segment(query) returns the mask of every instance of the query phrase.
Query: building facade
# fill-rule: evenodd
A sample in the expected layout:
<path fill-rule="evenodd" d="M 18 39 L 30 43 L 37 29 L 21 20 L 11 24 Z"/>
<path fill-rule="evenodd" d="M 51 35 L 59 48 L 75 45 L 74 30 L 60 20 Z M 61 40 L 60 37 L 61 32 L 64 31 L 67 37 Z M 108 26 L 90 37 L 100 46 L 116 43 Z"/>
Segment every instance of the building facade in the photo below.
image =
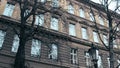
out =
<path fill-rule="evenodd" d="M 26 65 L 30 68 L 94 68 L 92 60 L 88 51 L 91 47 L 92 44 L 96 45 L 96 48 L 98 48 L 97 52 L 98 60 L 97 62 L 98 68 L 109 68 L 110 64 L 109 57 L 109 53 L 105 47 L 103 45 L 98 35 L 96 27 L 95 28 L 94 18 L 95 16 L 95 19 L 100 31 L 100 35 L 103 41 L 107 46 L 108 44 L 108 22 L 106 14 L 102 9 L 101 5 L 91 2 L 89 5 L 86 1 L 78 0 L 39 0 L 47 9 L 51 9 L 51 12 L 49 12 L 41 13 L 41 10 L 37 9 L 36 12 L 37 10 L 38 15 L 35 16 L 35 26 L 39 24 L 39 33 L 36 34 L 32 40 L 27 41 L 25 48 L 26 61 Z M 15 55 L 17 51 L 19 44 L 19 38 L 15 31 L 14 32 L 14 28 L 19 30 L 20 18 L 20 11 L 19 4 L 14 2 L 15 1 L 8 0 L 10 1 L 5 0 L 1 0 L 0 5 L 0 68 L 12 68 L 14 61 Z M 115 54 L 114 52 L 115 60 L 115 66 L 119 65 L 120 61 L 119 58 L 120 58 L 119 54 L 120 44 L 116 44 L 116 43 L 120 43 L 120 39 L 118 39 L 114 41 L 114 46 Z M 118 16 L 112 21 L 120 21 Z M 94 14 L 91 12 L 91 8 L 90 5 L 91 3 Z M 26 9 L 26 14 L 30 12 L 29 7 L 27 11 Z M 43 9 L 42 11 L 47 11 Z M 27 21 L 31 21 L 31 19 Z M 58 8 L 59 6 L 59 9 L 55 9 Z M 30 24 L 29 22 L 28 25 Z M 118 30 L 119 32 L 119 27 Z"/>

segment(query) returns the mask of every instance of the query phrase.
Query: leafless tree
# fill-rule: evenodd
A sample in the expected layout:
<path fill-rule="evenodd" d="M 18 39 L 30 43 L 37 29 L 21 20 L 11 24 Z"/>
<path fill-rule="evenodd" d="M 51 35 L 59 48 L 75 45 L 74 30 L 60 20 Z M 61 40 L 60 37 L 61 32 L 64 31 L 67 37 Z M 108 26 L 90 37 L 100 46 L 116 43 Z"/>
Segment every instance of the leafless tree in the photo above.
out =
<path fill-rule="evenodd" d="M 110 68 L 115 68 L 114 63 L 115 62 L 114 57 L 114 49 L 113 45 L 114 47 L 114 42 L 113 41 L 117 39 L 119 39 L 120 41 L 120 30 L 118 30 L 120 27 L 120 20 L 117 19 L 120 17 L 118 13 L 120 12 L 119 8 L 120 8 L 119 2 L 120 4 L 119 0 L 103 0 L 99 0 L 101 4 L 100 7 L 103 8 L 104 13 L 105 12 L 107 20 L 108 20 L 108 30 L 109 28 L 108 33 L 108 39 L 107 37 L 108 41 L 108 45 L 106 44 L 105 43 L 101 37 L 100 33 L 100 29 L 97 24 L 96 22 L 95 15 L 95 14 L 92 7 L 94 7 L 90 4 L 89 3 L 91 12 L 92 13 L 94 17 L 93 18 L 94 21 L 93 21 L 95 25 L 95 27 L 97 31 L 99 38 L 108 51 L 109 52 L 110 62 Z M 113 2 L 115 2 L 116 1 L 116 5 L 115 10 L 111 11 L 109 8 L 109 5 Z M 101 13 L 100 13 L 101 15 L 103 14 Z M 101 16 L 104 17 L 104 16 L 105 15 Z M 115 24 L 115 26 L 112 25 Z M 119 45 L 118 43 L 117 45 Z"/>

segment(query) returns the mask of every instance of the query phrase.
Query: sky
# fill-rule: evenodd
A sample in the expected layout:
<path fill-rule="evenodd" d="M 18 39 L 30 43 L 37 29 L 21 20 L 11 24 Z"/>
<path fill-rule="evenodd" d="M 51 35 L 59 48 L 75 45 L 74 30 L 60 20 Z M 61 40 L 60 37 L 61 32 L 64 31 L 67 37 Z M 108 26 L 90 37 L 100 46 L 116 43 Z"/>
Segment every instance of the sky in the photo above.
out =
<path fill-rule="evenodd" d="M 116 2 L 112 0 L 113 1 L 109 0 L 107 1 L 111 1 L 110 6 L 109 4 L 109 9 L 114 10 L 116 6 Z M 100 3 L 100 0 L 90 0 L 97 3 Z"/>

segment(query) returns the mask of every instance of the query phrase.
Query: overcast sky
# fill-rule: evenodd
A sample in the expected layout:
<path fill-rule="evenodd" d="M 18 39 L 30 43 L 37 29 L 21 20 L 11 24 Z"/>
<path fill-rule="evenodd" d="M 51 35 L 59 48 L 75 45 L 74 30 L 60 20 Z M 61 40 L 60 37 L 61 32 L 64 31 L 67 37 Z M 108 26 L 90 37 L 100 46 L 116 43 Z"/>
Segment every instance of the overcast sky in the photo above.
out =
<path fill-rule="evenodd" d="M 116 2 L 114 1 L 112 1 L 109 6 L 109 10 L 110 9 L 114 10 L 116 6 Z M 97 3 L 100 3 L 100 0 L 91 0 Z M 109 1 L 111 0 L 107 0 Z"/>

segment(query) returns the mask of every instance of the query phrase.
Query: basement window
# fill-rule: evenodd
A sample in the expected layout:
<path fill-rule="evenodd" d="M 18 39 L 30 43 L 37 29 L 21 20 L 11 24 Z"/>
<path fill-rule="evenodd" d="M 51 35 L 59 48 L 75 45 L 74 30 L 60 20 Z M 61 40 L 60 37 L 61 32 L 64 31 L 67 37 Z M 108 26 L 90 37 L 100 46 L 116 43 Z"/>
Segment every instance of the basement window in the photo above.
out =
<path fill-rule="evenodd" d="M 18 35 L 14 35 L 14 38 L 12 48 L 12 52 L 16 52 L 15 53 L 18 51 L 19 43 L 19 39 Z"/>
<path fill-rule="evenodd" d="M 31 56 L 37 57 L 40 56 L 41 46 L 41 41 L 36 39 L 33 39 L 32 42 L 31 52 Z"/>
<path fill-rule="evenodd" d="M 52 43 L 51 48 L 49 52 L 49 56 L 47 56 L 51 59 L 57 60 L 58 56 L 58 46 L 56 44 L 53 44 Z"/>
<path fill-rule="evenodd" d="M 1 30 L 0 31 L 0 49 L 1 49 L 5 38 L 6 32 L 5 32 Z"/>
<path fill-rule="evenodd" d="M 9 4 L 7 3 L 4 10 L 3 15 L 8 16 L 10 16 L 11 17 L 13 13 L 15 6 L 16 5 Z"/>

